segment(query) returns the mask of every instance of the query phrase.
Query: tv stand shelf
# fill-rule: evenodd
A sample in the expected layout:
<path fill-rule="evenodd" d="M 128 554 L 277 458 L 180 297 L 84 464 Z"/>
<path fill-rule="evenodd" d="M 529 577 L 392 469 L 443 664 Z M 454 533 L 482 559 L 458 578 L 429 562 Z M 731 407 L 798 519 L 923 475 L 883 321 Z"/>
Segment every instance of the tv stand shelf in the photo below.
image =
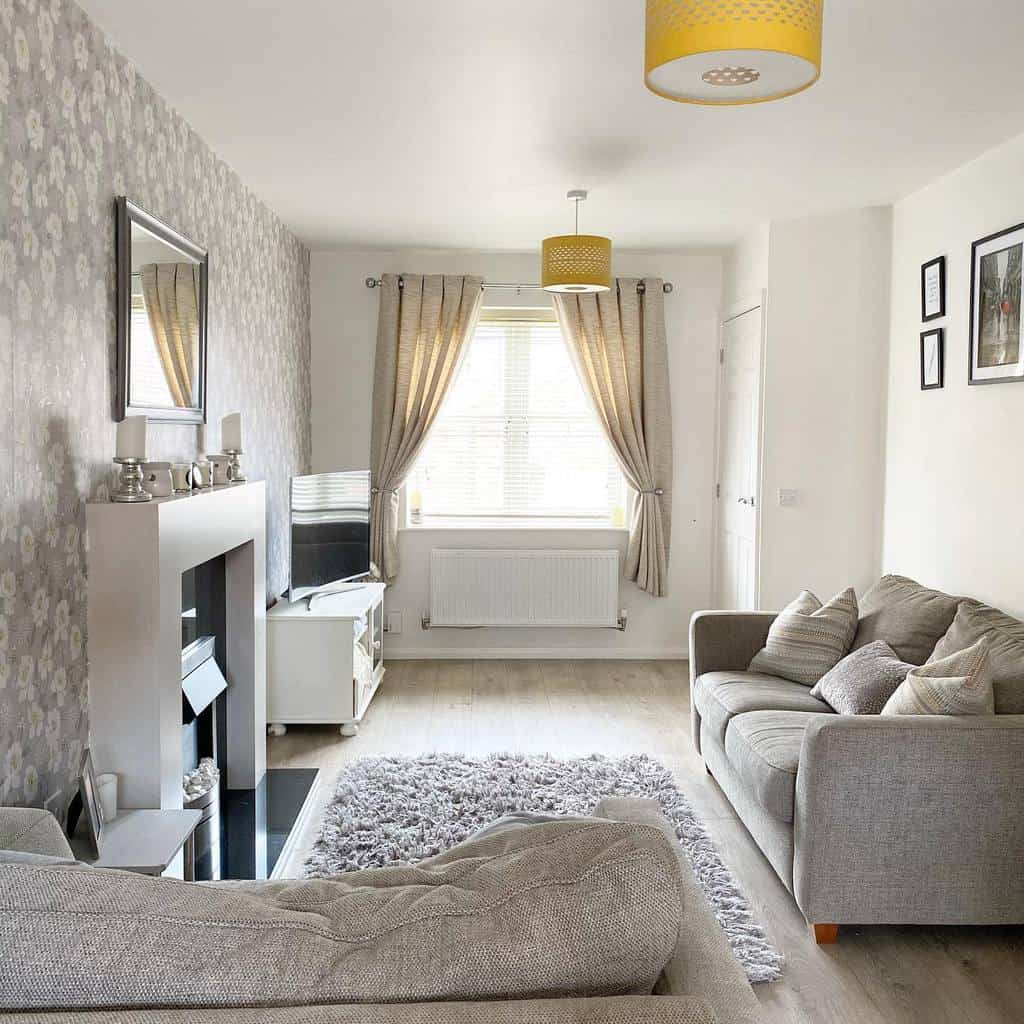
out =
<path fill-rule="evenodd" d="M 338 724 L 343 736 L 354 736 L 384 674 L 383 645 L 383 583 L 367 583 L 340 592 L 317 596 L 314 601 L 280 602 L 267 612 L 269 720 L 271 735 L 284 735 L 287 724 Z M 368 663 L 358 650 L 360 645 L 370 659 Z"/>

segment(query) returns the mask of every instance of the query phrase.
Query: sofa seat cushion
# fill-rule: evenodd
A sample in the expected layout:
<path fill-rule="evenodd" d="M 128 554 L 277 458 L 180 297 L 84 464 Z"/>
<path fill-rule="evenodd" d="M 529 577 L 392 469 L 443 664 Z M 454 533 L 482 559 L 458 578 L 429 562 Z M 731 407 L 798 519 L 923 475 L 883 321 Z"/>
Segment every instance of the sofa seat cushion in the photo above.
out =
<path fill-rule="evenodd" d="M 748 712 L 733 717 L 728 725 L 725 738 L 726 756 L 750 793 L 765 810 L 781 822 L 793 822 L 796 779 L 804 733 L 808 724 L 820 716 L 810 712 L 761 710 Z"/>
<path fill-rule="evenodd" d="M 944 659 L 959 651 L 967 649 L 983 638 L 988 639 L 989 670 L 992 676 L 996 714 L 1024 714 L 1024 622 L 987 605 L 965 600 L 960 605 L 949 629 L 937 644 L 929 659 L 929 663 Z"/>
<path fill-rule="evenodd" d="M 746 712 L 764 710 L 833 713 L 829 705 L 824 701 L 812 696 L 808 686 L 763 673 L 744 671 L 718 671 L 703 674 L 695 680 L 692 698 L 697 711 L 719 743 L 724 745 L 728 724 L 733 717 Z"/>
<path fill-rule="evenodd" d="M 961 599 L 924 587 L 912 579 L 896 575 L 885 575 L 867 591 L 859 601 L 860 619 L 851 650 L 857 650 L 875 641 L 887 642 L 903 661 L 916 665 L 924 664 L 938 641 L 950 627 Z"/>
<path fill-rule="evenodd" d="M 329 878 L 237 884 L 197 884 L 88 867 L 0 864 L 0 1007 L 10 1010 L 74 1009 L 90 1007 L 282 1006 L 307 1004 L 408 1002 L 650 993 L 676 948 L 685 895 L 678 856 L 662 829 L 648 824 L 572 819 L 502 830 L 470 841 L 419 864 L 358 871 Z"/>

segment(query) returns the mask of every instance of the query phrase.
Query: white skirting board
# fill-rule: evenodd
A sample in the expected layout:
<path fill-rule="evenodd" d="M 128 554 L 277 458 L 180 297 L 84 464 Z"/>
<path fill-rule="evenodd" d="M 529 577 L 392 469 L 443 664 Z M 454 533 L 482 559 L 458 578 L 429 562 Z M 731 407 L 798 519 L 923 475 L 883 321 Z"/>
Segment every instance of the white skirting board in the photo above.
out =
<path fill-rule="evenodd" d="M 426 648 L 404 649 L 392 648 L 385 639 L 387 660 L 394 660 L 635 660 L 639 661 L 656 660 L 688 660 L 688 648 L 669 649 L 601 648 L 538 647 L 520 648 L 493 648 L 451 647 L 431 649 Z"/>

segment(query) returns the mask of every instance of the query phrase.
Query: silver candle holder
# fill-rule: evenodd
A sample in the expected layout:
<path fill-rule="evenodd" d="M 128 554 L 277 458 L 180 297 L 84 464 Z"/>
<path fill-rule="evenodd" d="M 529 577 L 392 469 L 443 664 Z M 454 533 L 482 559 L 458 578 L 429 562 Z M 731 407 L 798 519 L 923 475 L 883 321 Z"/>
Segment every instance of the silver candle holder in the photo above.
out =
<path fill-rule="evenodd" d="M 248 481 L 241 467 L 240 456 L 244 453 L 242 449 L 232 449 L 226 448 L 223 453 L 228 456 L 228 463 L 227 472 L 228 482 L 232 484 L 243 483 Z"/>
<path fill-rule="evenodd" d="M 144 459 L 132 457 L 116 457 L 112 460 L 121 466 L 118 481 L 117 488 L 111 496 L 111 501 L 124 503 L 145 502 L 152 500 L 152 495 L 142 488 Z"/>

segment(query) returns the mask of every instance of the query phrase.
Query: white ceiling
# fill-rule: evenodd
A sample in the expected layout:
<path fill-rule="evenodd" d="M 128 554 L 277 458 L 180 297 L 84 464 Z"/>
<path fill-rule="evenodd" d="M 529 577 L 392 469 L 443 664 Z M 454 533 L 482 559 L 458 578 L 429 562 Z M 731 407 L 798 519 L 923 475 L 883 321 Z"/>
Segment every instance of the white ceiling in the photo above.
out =
<path fill-rule="evenodd" d="M 619 248 L 674 248 L 688 244 L 729 242 L 754 223 L 829 209 L 892 201 L 1024 129 L 1024 2 L 1002 0 L 826 0 L 823 78 L 809 92 L 773 104 L 713 109 L 671 103 L 647 91 L 642 83 L 643 0 L 188 0 L 140 5 L 137 0 L 79 0 L 153 85 L 311 248 L 402 246 L 524 250 L 537 248 L 541 236 L 572 230 L 567 188 L 590 188 L 581 229 L 611 236 Z"/>

